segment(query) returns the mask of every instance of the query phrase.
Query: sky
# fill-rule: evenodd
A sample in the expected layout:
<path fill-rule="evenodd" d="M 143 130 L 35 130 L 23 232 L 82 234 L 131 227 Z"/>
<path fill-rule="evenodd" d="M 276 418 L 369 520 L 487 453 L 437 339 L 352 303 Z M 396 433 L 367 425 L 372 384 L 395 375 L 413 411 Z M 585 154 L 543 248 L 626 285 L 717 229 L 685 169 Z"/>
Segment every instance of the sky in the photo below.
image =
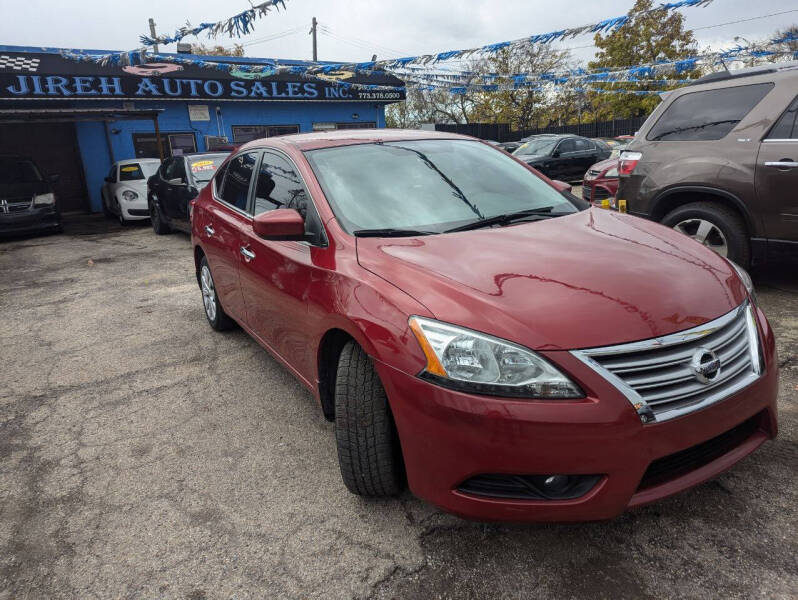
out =
<path fill-rule="evenodd" d="M 314 15 L 320 23 L 318 42 L 320 60 L 345 61 L 366 61 L 375 54 L 382 59 L 473 47 L 591 23 L 625 14 L 633 4 L 633 0 L 445 0 L 286 0 L 286 9 L 272 12 L 256 22 L 255 33 L 238 40 L 220 37 L 217 43 L 227 46 L 236 41 L 245 44 L 246 56 L 292 59 L 311 59 L 310 21 Z M 15 45 L 130 50 L 139 47 L 138 36 L 148 32 L 148 17 L 155 19 L 159 33 L 171 33 L 188 21 L 194 24 L 221 20 L 249 7 L 248 0 L 195 0 L 188 2 L 89 0 L 70 2 L 51 0 L 0 0 L 0 45 Z M 735 35 L 752 41 L 766 38 L 777 30 L 798 22 L 798 0 L 715 0 L 707 8 L 682 8 L 688 27 L 693 28 L 701 47 L 711 46 L 716 49 L 734 43 Z M 579 48 L 593 43 L 591 36 L 582 36 L 563 43 L 558 47 L 577 48 L 574 53 L 577 58 L 587 60 L 592 56 L 593 48 Z M 785 11 L 790 13 L 754 20 L 746 20 Z M 172 44 L 160 51 L 176 51 Z M 199 42 L 214 43 L 202 36 Z"/>

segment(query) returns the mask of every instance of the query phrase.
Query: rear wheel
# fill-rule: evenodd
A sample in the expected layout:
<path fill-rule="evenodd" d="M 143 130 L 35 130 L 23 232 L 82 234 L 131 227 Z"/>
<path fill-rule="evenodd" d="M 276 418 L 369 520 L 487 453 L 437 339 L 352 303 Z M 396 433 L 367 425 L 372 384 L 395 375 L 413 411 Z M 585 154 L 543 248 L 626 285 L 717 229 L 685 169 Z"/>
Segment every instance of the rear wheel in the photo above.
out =
<path fill-rule="evenodd" d="M 350 341 L 342 349 L 337 368 L 335 391 L 335 431 L 340 470 L 345 485 L 352 493 L 365 496 L 392 496 L 400 492 L 403 486 L 403 475 L 400 449 L 396 432 L 385 391 L 369 357 L 355 341 Z"/>
<path fill-rule="evenodd" d="M 747 269 L 750 265 L 750 248 L 748 234 L 745 224 L 738 213 L 722 205 L 710 202 L 696 202 L 681 206 L 668 213 L 662 221 L 664 225 L 671 227 L 703 244 L 720 255 L 728 258 L 742 267 Z"/>
<path fill-rule="evenodd" d="M 228 330 L 234 327 L 236 323 L 225 312 L 221 306 L 207 259 L 203 256 L 200 265 L 200 285 L 205 313 L 207 319 L 212 328 L 218 331 Z"/>
<path fill-rule="evenodd" d="M 164 221 L 157 205 L 153 199 L 149 199 L 149 205 L 150 219 L 154 232 L 159 235 L 164 235 L 171 232 L 171 227 Z"/>

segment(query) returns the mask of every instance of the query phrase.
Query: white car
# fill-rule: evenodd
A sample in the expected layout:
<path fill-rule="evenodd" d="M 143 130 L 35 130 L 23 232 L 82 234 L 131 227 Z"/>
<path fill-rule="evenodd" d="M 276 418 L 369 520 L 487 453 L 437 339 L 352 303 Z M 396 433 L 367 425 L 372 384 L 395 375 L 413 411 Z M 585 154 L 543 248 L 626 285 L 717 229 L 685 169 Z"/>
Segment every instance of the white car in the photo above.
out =
<path fill-rule="evenodd" d="M 116 216 L 123 225 L 132 220 L 141 220 L 149 218 L 147 198 L 147 179 L 155 173 L 161 164 L 159 159 L 142 158 L 117 161 L 112 167 L 105 179 L 101 192 L 104 212 L 109 216 Z"/>

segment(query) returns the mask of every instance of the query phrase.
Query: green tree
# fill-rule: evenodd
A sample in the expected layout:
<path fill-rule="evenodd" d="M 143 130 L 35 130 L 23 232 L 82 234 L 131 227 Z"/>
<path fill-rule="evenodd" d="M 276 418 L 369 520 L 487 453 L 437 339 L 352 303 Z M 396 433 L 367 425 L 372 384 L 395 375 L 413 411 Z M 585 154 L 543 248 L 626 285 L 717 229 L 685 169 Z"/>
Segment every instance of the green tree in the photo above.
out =
<path fill-rule="evenodd" d="M 684 16 L 675 11 L 658 10 L 647 12 L 653 8 L 653 0 L 638 0 L 629 13 L 630 19 L 623 27 L 608 35 L 597 34 L 594 41 L 598 49 L 594 60 L 589 63 L 590 69 L 605 68 L 618 68 L 651 63 L 661 60 L 676 60 L 685 58 L 695 53 L 695 41 L 692 31 L 684 28 Z M 656 95 L 638 96 L 627 94 L 590 94 L 595 116 L 599 119 L 638 117 L 649 114 L 661 100 Z M 629 87 L 633 89 L 650 89 L 663 90 L 672 88 L 658 86 L 607 84 L 601 87 Z"/>

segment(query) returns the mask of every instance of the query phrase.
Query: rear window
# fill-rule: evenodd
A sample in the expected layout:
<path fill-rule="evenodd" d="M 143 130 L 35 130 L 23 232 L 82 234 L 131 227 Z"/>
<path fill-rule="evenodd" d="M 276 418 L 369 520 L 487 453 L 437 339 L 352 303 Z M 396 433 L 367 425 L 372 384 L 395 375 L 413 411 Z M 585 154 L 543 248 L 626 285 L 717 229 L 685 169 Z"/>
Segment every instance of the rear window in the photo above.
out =
<path fill-rule="evenodd" d="M 119 172 L 119 181 L 129 181 L 142 180 L 151 176 L 156 172 L 160 164 L 161 163 L 145 163 L 143 164 L 135 163 L 120 165 Z"/>
<path fill-rule="evenodd" d="M 768 136 L 769 139 L 794 139 L 798 138 L 798 127 L 796 126 L 798 114 L 798 98 L 796 98 L 781 117 L 773 128 Z"/>
<path fill-rule="evenodd" d="M 648 141 L 709 141 L 722 139 L 762 100 L 773 87 L 773 83 L 764 83 L 690 93 L 677 98 L 665 111 L 647 136 Z"/>

